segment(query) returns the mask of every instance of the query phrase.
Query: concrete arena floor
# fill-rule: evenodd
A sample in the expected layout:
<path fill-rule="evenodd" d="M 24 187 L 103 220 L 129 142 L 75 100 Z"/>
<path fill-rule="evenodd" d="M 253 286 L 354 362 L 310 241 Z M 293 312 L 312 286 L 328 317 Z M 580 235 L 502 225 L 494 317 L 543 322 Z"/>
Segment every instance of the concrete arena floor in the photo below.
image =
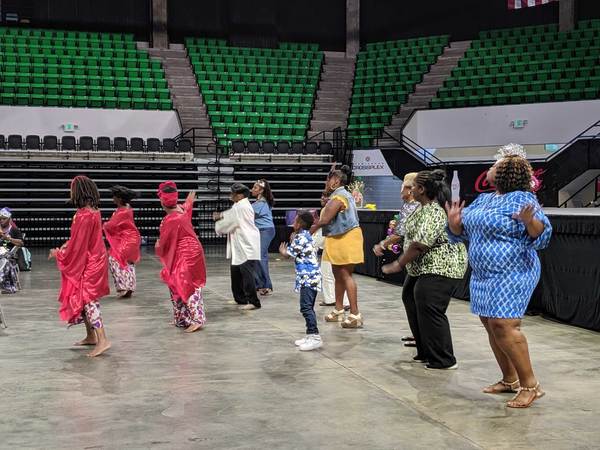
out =
<path fill-rule="evenodd" d="M 60 275 L 42 252 L 35 252 L 34 272 L 22 274 L 23 292 L 0 298 L 10 328 L 0 331 L 0 448 L 87 449 L 401 449 L 591 449 L 600 447 L 599 415 L 600 411 L 600 334 L 530 316 L 524 322 L 535 366 L 547 395 L 528 410 L 507 410 L 502 403 L 510 397 L 483 395 L 480 388 L 499 379 L 483 329 L 464 301 L 452 301 L 449 312 L 460 370 L 433 373 L 410 361 L 414 351 L 403 347 L 399 338 L 408 332 L 400 295 L 401 289 L 364 277 L 357 276 L 365 325 L 363 330 L 345 330 L 321 320 L 326 308 L 317 307 L 325 347 L 315 352 L 300 353 L 292 343 L 304 332 L 296 294 L 292 293 L 293 269 L 290 262 L 274 261 L 271 265 L 276 294 L 265 300 L 260 311 L 240 312 L 226 301 L 230 299 L 228 265 L 218 251 L 208 251 L 208 285 L 205 291 L 208 323 L 204 330 L 189 336 L 167 324 L 171 318 L 166 288 L 158 281 L 159 261 L 147 254 L 138 267 L 139 290 L 132 300 L 103 299 L 105 325 L 113 347 L 106 356 L 89 360 L 85 350 L 70 345 L 83 336 L 83 326 L 67 329 L 58 321 L 56 297 Z"/>

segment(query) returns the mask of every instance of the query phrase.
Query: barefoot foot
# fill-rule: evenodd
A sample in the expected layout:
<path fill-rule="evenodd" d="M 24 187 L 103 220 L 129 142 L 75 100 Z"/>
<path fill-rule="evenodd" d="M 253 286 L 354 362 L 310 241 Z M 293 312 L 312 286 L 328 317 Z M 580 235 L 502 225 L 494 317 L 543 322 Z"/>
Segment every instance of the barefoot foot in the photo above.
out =
<path fill-rule="evenodd" d="M 195 323 L 193 324 L 192 324 L 188 327 L 185 330 L 186 333 L 192 333 L 201 329 L 202 329 L 203 325 Z"/>
<path fill-rule="evenodd" d="M 97 344 L 97 339 L 94 337 L 86 337 L 86 338 L 82 340 L 75 343 L 74 344 L 74 345 L 79 346 L 92 346 Z"/>
<path fill-rule="evenodd" d="M 100 355 L 106 351 L 111 347 L 111 343 L 109 341 L 105 341 L 97 344 L 93 351 L 87 354 L 88 357 L 96 357 Z"/>

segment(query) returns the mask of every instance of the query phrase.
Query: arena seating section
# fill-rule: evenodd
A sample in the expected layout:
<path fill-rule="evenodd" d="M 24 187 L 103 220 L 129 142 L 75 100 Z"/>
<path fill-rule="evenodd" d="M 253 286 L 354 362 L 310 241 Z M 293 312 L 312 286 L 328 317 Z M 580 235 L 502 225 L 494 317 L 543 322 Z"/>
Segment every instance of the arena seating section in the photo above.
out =
<path fill-rule="evenodd" d="M 131 34 L 117 34 L 18 28 L 0 28 L 0 103 L 7 105 L 53 106 L 71 107 L 170 110 L 172 105 L 166 80 L 160 61 L 150 60 L 147 52 L 138 50 Z"/>
<path fill-rule="evenodd" d="M 415 85 L 422 81 L 423 76 L 442 53 L 448 42 L 448 36 L 438 36 L 367 44 L 366 49 L 358 53 L 354 84 L 348 123 L 349 136 L 354 138 L 358 145 L 368 145 L 373 137 L 377 136 L 385 125 L 389 124 L 393 116 L 414 90 Z"/>
<path fill-rule="evenodd" d="M 600 87 L 600 20 L 578 22 L 577 28 L 570 32 L 559 32 L 556 24 L 480 32 L 479 40 L 473 41 L 471 47 L 459 63 L 431 103 L 431 108 L 441 108 L 573 100 L 593 99 L 598 98 Z"/>
<path fill-rule="evenodd" d="M 278 49 L 229 47 L 224 40 L 193 38 L 186 38 L 186 45 L 209 116 L 219 144 L 228 146 L 235 140 L 252 141 L 301 141 L 305 139 L 320 73 L 323 55 L 315 45 L 282 43 Z"/>

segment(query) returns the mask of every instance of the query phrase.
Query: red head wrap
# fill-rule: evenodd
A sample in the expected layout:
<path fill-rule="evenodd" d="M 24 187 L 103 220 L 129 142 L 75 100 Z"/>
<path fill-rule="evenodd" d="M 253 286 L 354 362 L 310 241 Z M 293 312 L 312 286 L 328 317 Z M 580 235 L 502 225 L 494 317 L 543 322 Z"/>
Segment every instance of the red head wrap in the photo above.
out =
<path fill-rule="evenodd" d="M 164 206 L 168 208 L 173 208 L 177 205 L 178 199 L 178 195 L 176 183 L 172 181 L 165 181 L 159 185 L 159 188 L 157 193 L 159 198 Z M 175 190 L 172 192 L 164 192 L 165 188 L 171 188 Z"/>

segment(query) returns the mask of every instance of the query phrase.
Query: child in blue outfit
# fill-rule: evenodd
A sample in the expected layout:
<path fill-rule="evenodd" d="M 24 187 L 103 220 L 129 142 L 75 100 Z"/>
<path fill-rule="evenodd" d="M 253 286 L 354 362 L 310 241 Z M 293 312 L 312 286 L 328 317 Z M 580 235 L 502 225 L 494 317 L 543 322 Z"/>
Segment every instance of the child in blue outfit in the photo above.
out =
<path fill-rule="evenodd" d="M 295 291 L 300 293 L 300 311 L 306 320 L 306 336 L 294 342 L 301 351 L 309 351 L 322 347 L 322 340 L 319 334 L 314 306 L 317 292 L 321 290 L 321 275 L 316 248 L 313 242 L 312 236 L 309 231 L 314 221 L 314 216 L 309 211 L 298 211 L 293 226 L 294 231 L 289 244 L 281 243 L 279 250 L 280 254 L 287 258 L 292 256 L 295 260 L 296 274 Z"/>

